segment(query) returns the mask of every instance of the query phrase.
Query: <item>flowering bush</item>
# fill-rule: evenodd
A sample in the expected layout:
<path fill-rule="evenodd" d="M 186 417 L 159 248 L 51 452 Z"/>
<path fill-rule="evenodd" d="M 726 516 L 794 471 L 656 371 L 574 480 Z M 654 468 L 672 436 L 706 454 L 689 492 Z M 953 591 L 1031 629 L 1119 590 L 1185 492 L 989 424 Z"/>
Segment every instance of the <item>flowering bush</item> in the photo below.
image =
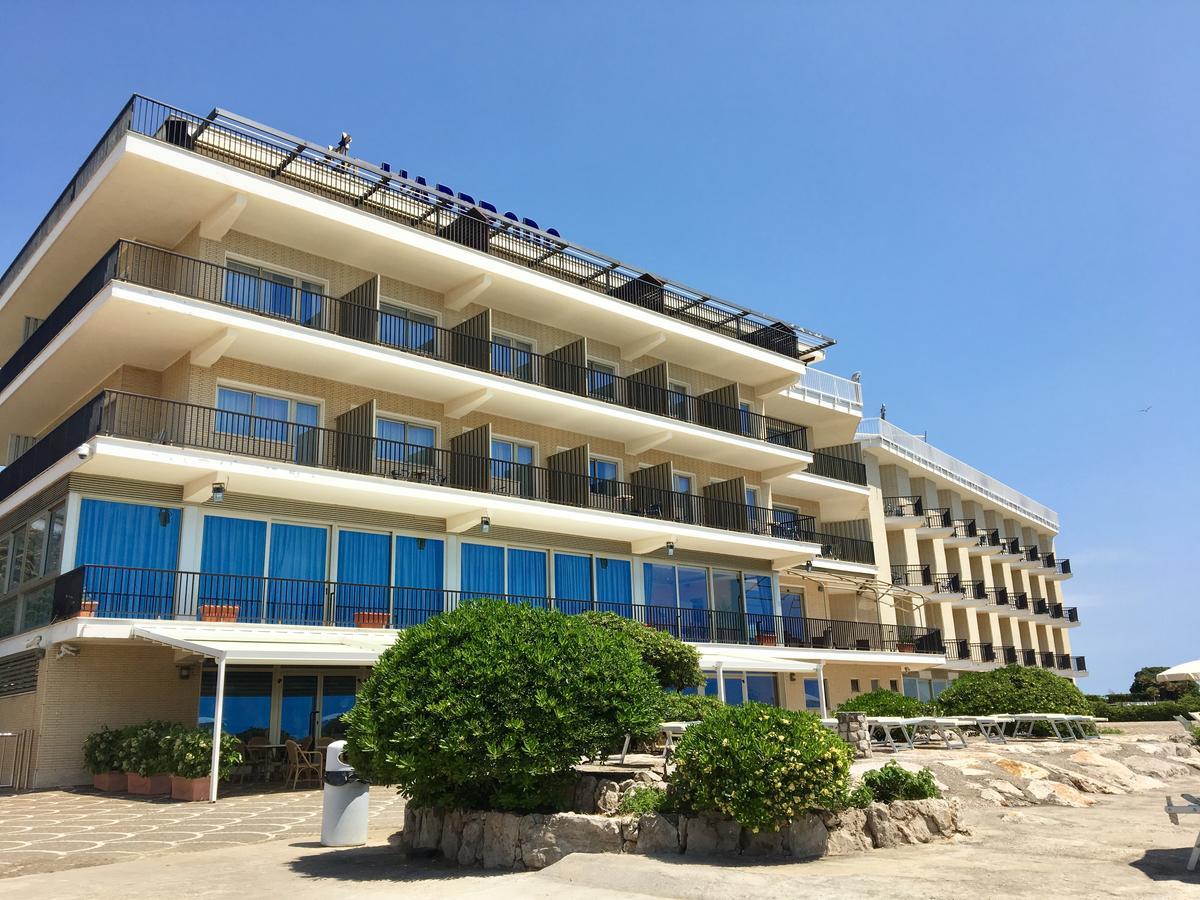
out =
<path fill-rule="evenodd" d="M 82 746 L 86 768 L 93 774 L 101 774 L 113 771 L 125 771 L 122 767 L 122 747 L 134 728 L 111 729 L 106 726 L 99 730 L 88 735 Z"/>
<path fill-rule="evenodd" d="M 725 705 L 719 698 L 697 694 L 683 694 L 668 691 L 664 693 L 660 715 L 663 722 L 674 721 L 689 722 L 700 721 L 712 714 L 724 709 Z"/>
<path fill-rule="evenodd" d="M 143 776 L 151 776 L 170 772 L 172 761 L 170 735 L 182 726 L 164 721 L 150 721 L 123 730 L 118 753 L 120 762 L 119 769 L 127 773 L 133 773 Z"/>
<path fill-rule="evenodd" d="M 179 728 L 167 735 L 165 742 L 169 753 L 171 774 L 184 778 L 204 778 L 211 772 L 212 729 L 209 725 L 191 729 Z M 218 769 L 218 780 L 227 778 L 234 768 L 242 763 L 242 756 L 239 749 L 240 742 L 236 736 L 222 733 Z"/>
<path fill-rule="evenodd" d="M 696 648 L 666 632 L 651 628 L 637 621 L 609 612 L 589 612 L 581 614 L 583 618 L 601 627 L 622 633 L 635 643 L 643 660 L 651 669 L 664 689 L 678 691 L 688 687 L 697 687 L 705 684 L 705 676 L 699 665 L 699 654 Z"/>
<path fill-rule="evenodd" d="M 687 730 L 679 742 L 675 757 L 677 766 L 672 782 L 682 809 L 724 815 L 753 830 L 771 830 L 809 809 L 839 809 L 845 807 L 853 752 L 849 746 L 808 713 L 788 711 L 754 702 L 715 712 Z"/>

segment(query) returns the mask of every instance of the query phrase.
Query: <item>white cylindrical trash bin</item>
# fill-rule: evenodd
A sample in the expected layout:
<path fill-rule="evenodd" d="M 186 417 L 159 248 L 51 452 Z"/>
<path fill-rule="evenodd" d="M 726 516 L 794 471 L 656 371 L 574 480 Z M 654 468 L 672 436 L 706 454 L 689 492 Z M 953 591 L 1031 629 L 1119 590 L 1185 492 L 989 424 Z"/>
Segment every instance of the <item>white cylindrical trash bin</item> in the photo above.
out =
<path fill-rule="evenodd" d="M 321 845 L 334 847 L 355 846 L 365 844 L 367 840 L 369 795 L 368 784 L 357 778 L 353 769 L 343 757 L 346 741 L 333 741 L 327 748 L 323 794 L 323 811 L 321 835 Z"/>

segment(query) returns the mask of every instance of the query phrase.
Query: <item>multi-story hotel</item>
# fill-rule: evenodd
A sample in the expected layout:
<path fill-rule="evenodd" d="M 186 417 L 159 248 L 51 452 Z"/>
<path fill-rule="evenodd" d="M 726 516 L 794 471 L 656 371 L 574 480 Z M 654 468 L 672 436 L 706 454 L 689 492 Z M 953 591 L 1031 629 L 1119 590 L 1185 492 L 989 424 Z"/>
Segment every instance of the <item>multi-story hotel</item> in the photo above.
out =
<path fill-rule="evenodd" d="M 1070 565 L 1055 556 L 1056 514 L 885 422 L 863 420 L 859 382 L 817 370 L 833 340 L 599 254 L 528 218 L 385 163 L 370 164 L 221 110 L 199 116 L 136 96 L 121 112 L 0 280 L 0 432 L 9 454 L 0 478 L 0 732 L 21 733 L 22 777 L 34 787 L 83 781 L 80 741 L 91 730 L 154 718 L 218 722 L 229 733 L 317 738 L 352 704 L 357 682 L 399 630 L 475 596 L 496 596 L 571 612 L 607 609 L 696 643 L 715 695 L 820 710 L 878 686 L 928 698 L 960 671 L 1017 662 L 1081 674 L 1067 635 L 1077 618 L 1060 593 Z"/>

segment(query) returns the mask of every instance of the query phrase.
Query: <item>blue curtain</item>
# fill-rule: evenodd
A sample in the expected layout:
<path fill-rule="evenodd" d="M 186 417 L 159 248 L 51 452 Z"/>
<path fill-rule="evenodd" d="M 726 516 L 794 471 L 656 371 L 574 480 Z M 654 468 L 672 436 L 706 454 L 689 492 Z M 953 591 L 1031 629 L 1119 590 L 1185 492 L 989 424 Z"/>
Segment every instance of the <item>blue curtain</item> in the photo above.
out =
<path fill-rule="evenodd" d="M 678 603 L 676 579 L 674 566 L 661 564 L 643 563 L 643 571 L 646 624 L 667 631 L 678 636 Z"/>
<path fill-rule="evenodd" d="M 712 639 L 712 633 L 709 610 L 708 571 L 702 568 L 686 567 L 682 566 L 677 568 L 680 614 L 680 633 L 676 635 L 686 640 L 707 642 Z"/>
<path fill-rule="evenodd" d="M 391 543 L 390 535 L 346 530 L 340 530 L 338 536 L 338 569 L 336 597 L 335 625 L 353 626 L 355 612 L 380 612 L 388 610 L 391 569 L 390 549 Z"/>
<path fill-rule="evenodd" d="M 555 568 L 555 596 L 557 600 L 556 606 L 561 611 L 572 614 L 593 608 L 592 597 L 592 562 L 590 556 L 573 554 L 556 553 L 554 558 Z"/>
<path fill-rule="evenodd" d="M 463 599 L 482 597 L 500 596 L 504 594 L 504 548 L 495 546 L 464 543 L 461 547 L 461 591 Z"/>
<path fill-rule="evenodd" d="M 524 598 L 531 598 L 524 601 L 536 606 L 543 607 L 548 606 L 547 552 L 522 549 L 508 549 L 508 593 Z"/>
<path fill-rule="evenodd" d="M 179 509 L 88 499 L 81 501 L 79 526 L 74 565 L 116 566 L 124 569 L 90 570 L 86 576 L 84 588 L 87 599 L 98 601 L 97 616 L 172 617 L 178 554 L 180 514 Z"/>
<path fill-rule="evenodd" d="M 430 617 L 444 610 L 443 578 L 444 568 L 444 543 L 440 540 L 402 536 L 395 539 L 395 581 L 396 587 L 393 620 L 393 627 L 406 627 L 426 621 Z"/>
<path fill-rule="evenodd" d="M 199 605 L 238 605 L 240 621 L 256 621 L 261 617 L 264 561 L 267 527 L 264 521 L 224 517 L 210 515 L 204 517 L 201 560 L 201 573 L 198 598 Z"/>
<path fill-rule="evenodd" d="M 271 531 L 267 621 L 284 624 L 319 625 L 324 623 L 325 578 L 328 549 L 328 534 L 326 528 L 273 523 Z"/>
<path fill-rule="evenodd" d="M 632 616 L 632 589 L 631 564 L 628 560 L 599 557 L 596 560 L 596 595 L 599 609 L 628 617 Z"/>

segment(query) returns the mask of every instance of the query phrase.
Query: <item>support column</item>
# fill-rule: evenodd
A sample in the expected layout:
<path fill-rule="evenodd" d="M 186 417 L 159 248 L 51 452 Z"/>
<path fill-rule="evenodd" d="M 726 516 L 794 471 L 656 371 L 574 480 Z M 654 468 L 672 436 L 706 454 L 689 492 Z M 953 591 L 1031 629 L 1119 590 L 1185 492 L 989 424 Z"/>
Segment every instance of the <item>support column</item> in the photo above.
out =
<path fill-rule="evenodd" d="M 827 717 L 827 701 L 825 688 L 824 669 L 824 663 L 817 663 L 817 670 L 818 689 L 820 706 L 820 714 L 822 718 Z"/>
<path fill-rule="evenodd" d="M 209 802 L 216 802 L 217 798 L 221 744 L 224 693 L 226 669 L 226 658 L 222 656 L 217 658 L 217 674 L 213 726 L 212 752 L 211 756 Z"/>

